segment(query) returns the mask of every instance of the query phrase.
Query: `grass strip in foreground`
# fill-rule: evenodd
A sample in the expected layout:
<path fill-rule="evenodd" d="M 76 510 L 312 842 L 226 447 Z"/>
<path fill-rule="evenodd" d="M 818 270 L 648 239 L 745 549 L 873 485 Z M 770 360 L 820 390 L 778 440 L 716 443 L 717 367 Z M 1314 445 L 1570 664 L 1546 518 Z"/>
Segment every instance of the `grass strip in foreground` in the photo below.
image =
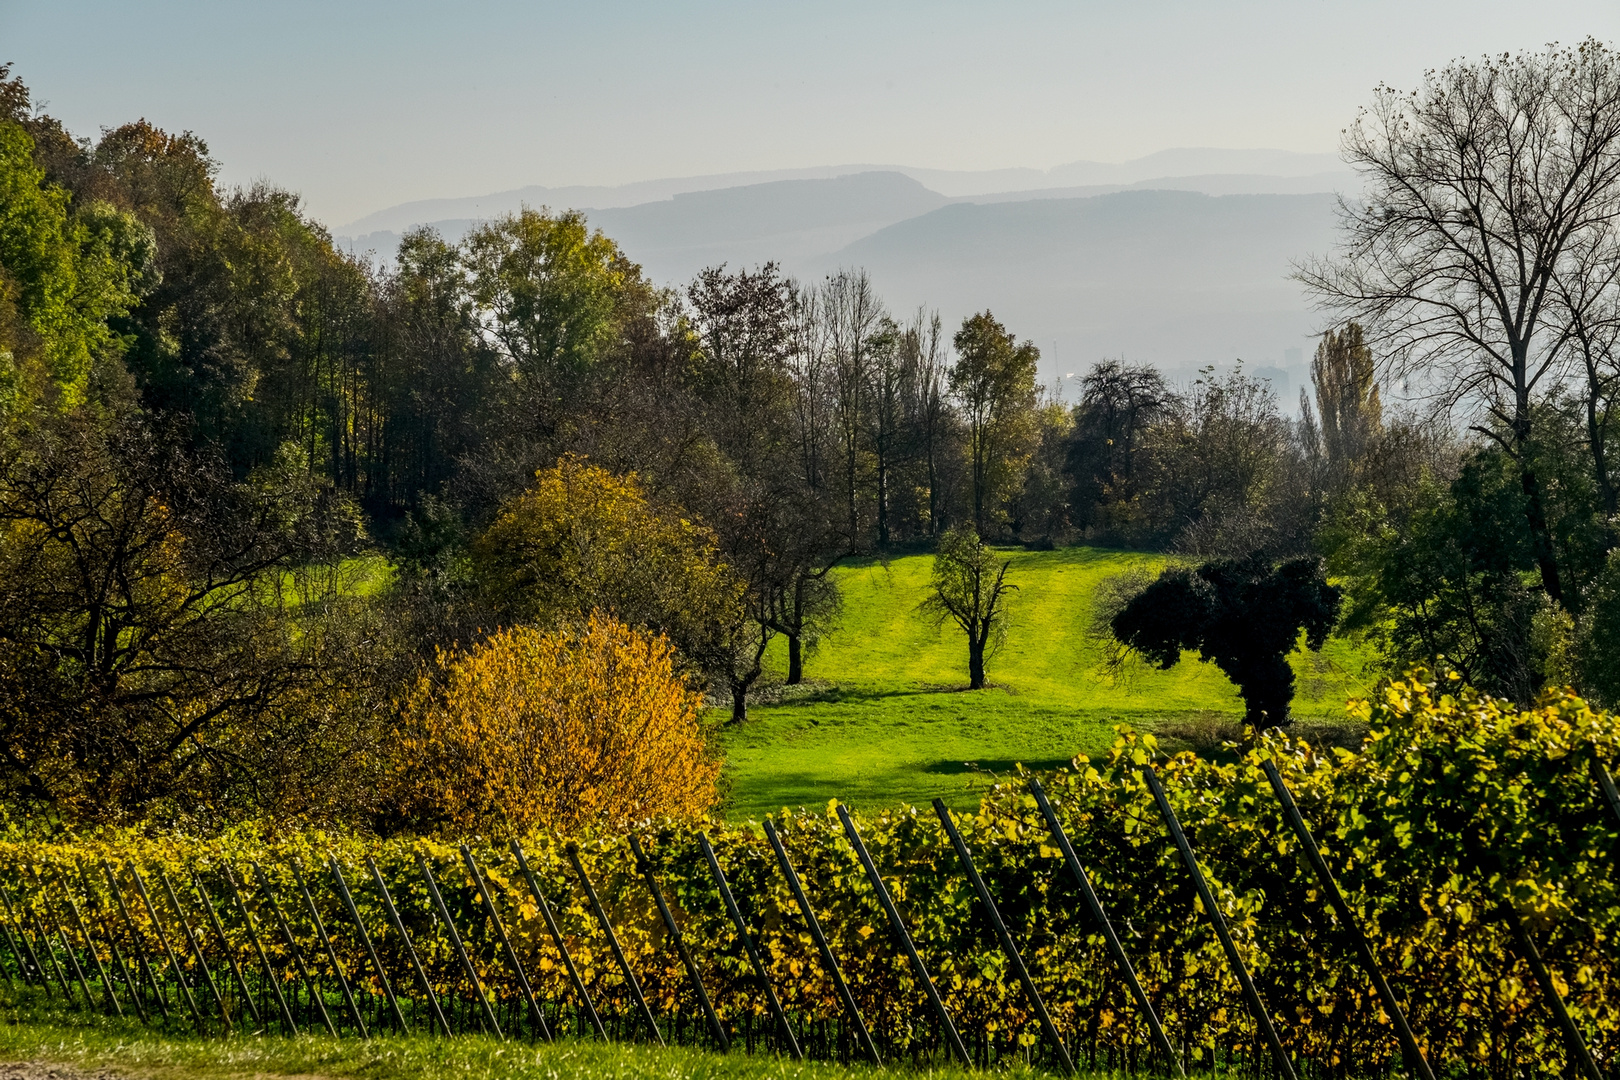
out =
<path fill-rule="evenodd" d="M 786 1080 L 963 1080 L 976 1075 L 959 1068 L 914 1069 L 904 1066 L 878 1068 L 809 1061 L 796 1063 L 785 1057 L 750 1055 L 738 1049 L 727 1055 L 680 1047 L 665 1048 L 569 1039 L 553 1044 L 535 1044 L 464 1035 L 450 1040 L 423 1035 L 378 1037 L 368 1041 L 309 1034 L 292 1037 L 243 1034 L 214 1038 L 150 1029 L 133 1022 L 88 1016 L 30 1000 L 20 1007 L 14 992 L 0 1004 L 0 1062 L 39 1062 L 87 1071 L 106 1070 L 122 1076 L 163 1080 L 217 1080 L 276 1077 L 388 1080 L 432 1080 L 452 1076 L 468 1080 L 579 1080 L 774 1078 Z M 998 1076 L 1038 1078 L 1048 1074 L 1016 1066 Z"/>

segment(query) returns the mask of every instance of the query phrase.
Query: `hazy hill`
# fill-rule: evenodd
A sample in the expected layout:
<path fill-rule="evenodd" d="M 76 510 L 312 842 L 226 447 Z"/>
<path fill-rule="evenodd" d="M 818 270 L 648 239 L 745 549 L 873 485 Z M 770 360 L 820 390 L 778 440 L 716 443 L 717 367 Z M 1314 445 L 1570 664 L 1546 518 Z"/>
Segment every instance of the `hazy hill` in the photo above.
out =
<path fill-rule="evenodd" d="M 455 240 L 478 222 L 527 205 L 582 209 L 660 284 L 682 285 L 707 265 L 747 266 L 774 259 L 795 275 L 812 279 L 842 266 L 866 266 L 882 294 L 899 311 L 928 303 L 952 322 L 987 306 L 1044 350 L 1043 379 L 1079 371 L 1107 355 L 1157 363 L 1177 378 L 1189 378 L 1200 365 L 1245 359 L 1252 370 L 1264 368 L 1290 403 L 1300 384 L 1317 320 L 1288 276 L 1293 261 L 1331 247 L 1333 191 L 1353 191 L 1354 179 L 1331 155 L 1183 149 L 1118 164 L 1075 162 L 1048 170 L 1016 169 L 973 172 L 849 166 L 662 180 L 610 188 L 527 188 L 470 199 L 434 200 L 389 208 L 338 230 L 355 249 L 390 257 L 404 228 L 426 223 Z"/>
<path fill-rule="evenodd" d="M 825 180 L 796 180 L 677 195 L 673 199 L 630 207 L 588 211 L 591 223 L 613 237 L 659 281 L 686 281 L 706 266 L 722 262 L 740 265 L 769 261 L 793 263 L 835 251 L 895 223 L 919 217 L 948 204 L 949 199 L 896 172 L 872 172 Z"/>
<path fill-rule="evenodd" d="M 843 266 L 865 266 L 890 304 L 903 308 L 923 303 L 939 308 L 949 321 L 988 306 L 1021 336 L 1032 338 L 1046 352 L 1045 376 L 1075 372 L 1104 355 L 1153 362 L 1185 378 L 1199 365 L 1245 358 L 1251 366 L 1283 366 L 1285 349 L 1306 349 L 1317 322 L 1298 286 L 1287 279 L 1293 261 L 1332 246 L 1335 198 L 1330 194 L 1209 196 L 1186 191 L 1132 191 L 1092 197 L 981 204 L 957 203 L 883 229 L 823 258 L 788 265 L 808 276 Z M 1300 385 L 1302 358 L 1293 357 L 1290 388 Z"/>
<path fill-rule="evenodd" d="M 518 210 L 521 206 L 592 209 L 618 208 L 671 199 L 679 194 L 791 180 L 831 179 L 863 172 L 898 172 L 949 198 L 1081 186 L 1118 188 L 1166 178 L 1246 177 L 1295 178 L 1333 176 L 1321 190 L 1332 190 L 1349 182 L 1342 163 L 1333 154 L 1302 154 L 1285 151 L 1182 148 L 1163 151 L 1124 163 L 1073 162 L 1046 170 L 1026 168 L 973 171 L 918 168 L 891 164 L 853 164 L 659 179 L 615 186 L 531 186 L 471 197 L 418 200 L 380 210 L 334 229 L 339 236 L 356 238 L 375 233 L 401 233 L 413 225 L 458 220 L 479 220 Z"/>

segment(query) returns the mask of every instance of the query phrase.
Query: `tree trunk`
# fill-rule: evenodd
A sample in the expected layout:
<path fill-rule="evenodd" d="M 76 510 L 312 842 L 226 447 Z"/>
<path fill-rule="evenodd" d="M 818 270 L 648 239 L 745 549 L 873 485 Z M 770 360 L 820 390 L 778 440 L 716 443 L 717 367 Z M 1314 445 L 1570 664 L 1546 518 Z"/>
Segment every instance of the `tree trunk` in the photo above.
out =
<path fill-rule="evenodd" d="M 857 474 L 856 451 L 852 442 L 846 451 L 846 473 L 850 544 L 857 544 L 859 531 L 857 497 Z"/>
<path fill-rule="evenodd" d="M 1525 514 L 1544 589 L 1548 598 L 1562 605 L 1564 601 L 1561 580 L 1538 477 L 1532 465 L 1532 434 L 1529 390 L 1526 378 L 1527 365 L 1522 348 L 1516 348 L 1514 373 L 1517 393 L 1513 430 L 1515 454 L 1521 469 L 1521 484 L 1525 500 Z"/>
<path fill-rule="evenodd" d="M 984 506 L 983 493 L 985 468 L 977 446 L 974 452 L 974 460 L 972 468 L 973 494 L 973 506 L 974 522 L 976 534 L 982 537 L 985 531 L 984 524 Z"/>
<path fill-rule="evenodd" d="M 1521 481 L 1526 500 L 1526 517 L 1531 531 L 1533 543 L 1545 590 L 1550 599 L 1562 605 L 1564 600 L 1561 581 L 1549 526 L 1547 521 L 1538 478 L 1533 469 L 1526 464 L 1521 471 Z"/>
<path fill-rule="evenodd" d="M 800 636 L 794 632 L 787 635 L 788 645 L 788 669 L 786 681 L 786 685 L 799 685 L 803 680 L 802 645 Z"/>
<path fill-rule="evenodd" d="M 884 454 L 880 453 L 878 460 L 877 475 L 877 523 L 879 546 L 885 549 L 890 541 L 889 533 L 887 495 L 887 465 Z"/>
<path fill-rule="evenodd" d="M 729 723 L 739 725 L 747 721 L 747 701 L 748 683 L 733 683 L 731 689 L 733 701 L 732 706 L 732 713 Z"/>
<path fill-rule="evenodd" d="M 1608 468 L 1605 422 L 1598 418 L 1598 400 L 1602 392 L 1601 380 L 1589 355 L 1586 362 L 1588 388 L 1585 401 L 1588 439 L 1596 479 L 1606 518 L 1612 520 L 1620 509 L 1614 484 Z"/>
<path fill-rule="evenodd" d="M 927 453 L 927 469 L 929 493 L 928 498 L 929 526 L 929 536 L 937 536 L 939 531 L 938 498 L 938 483 L 936 473 L 936 461 L 932 436 L 930 436 Z"/>
<path fill-rule="evenodd" d="M 985 642 L 974 634 L 969 634 L 969 653 L 970 689 L 975 690 L 984 688 L 985 682 L 985 669 L 984 660 Z"/>

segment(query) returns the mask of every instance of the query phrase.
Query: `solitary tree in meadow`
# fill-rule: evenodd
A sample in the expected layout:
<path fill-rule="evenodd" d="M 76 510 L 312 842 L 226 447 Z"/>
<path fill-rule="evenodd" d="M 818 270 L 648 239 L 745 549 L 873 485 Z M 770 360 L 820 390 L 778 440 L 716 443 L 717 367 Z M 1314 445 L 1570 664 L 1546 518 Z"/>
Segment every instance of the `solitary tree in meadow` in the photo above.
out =
<path fill-rule="evenodd" d="M 1007 601 L 1018 586 L 1005 582 L 1010 560 L 1002 559 L 970 528 L 948 530 L 941 538 L 935 558 L 932 577 L 932 594 L 922 605 L 923 610 L 933 615 L 938 626 L 953 620 L 968 637 L 970 689 L 982 689 L 985 685 L 985 662 L 987 654 L 993 655 L 1004 641 L 1007 622 Z"/>
<path fill-rule="evenodd" d="M 1286 659 L 1304 630 L 1308 648 L 1319 651 L 1336 621 L 1341 603 L 1341 590 L 1327 582 L 1320 558 L 1300 558 L 1276 566 L 1259 555 L 1243 559 L 1215 560 L 1194 569 L 1170 567 L 1114 616 L 1111 625 L 1115 637 L 1165 670 L 1177 664 L 1184 650 L 1197 650 L 1203 660 L 1213 662 L 1238 686 L 1247 708 L 1246 722 L 1257 726 L 1289 723 L 1295 677 Z"/>

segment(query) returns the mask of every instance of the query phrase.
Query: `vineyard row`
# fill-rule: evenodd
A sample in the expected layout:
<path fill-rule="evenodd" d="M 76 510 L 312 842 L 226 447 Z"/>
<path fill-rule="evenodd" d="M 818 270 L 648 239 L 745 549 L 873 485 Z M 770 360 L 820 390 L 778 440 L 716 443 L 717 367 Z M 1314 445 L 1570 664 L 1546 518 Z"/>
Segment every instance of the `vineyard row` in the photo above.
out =
<path fill-rule="evenodd" d="M 32 845 L 15 852 L 0 925 L 4 973 L 41 994 L 149 1022 L 188 1021 L 199 1029 L 371 1034 L 420 1030 L 550 1040 L 566 1034 L 761 1050 L 840 1059 L 953 1058 L 977 1067 L 1014 1054 L 1069 1073 L 1083 1067 L 1141 1069 L 1170 1074 L 1222 1064 L 1293 1080 L 1297 1074 L 1346 1075 L 1349 1026 L 1371 1017 L 1356 1037 L 1382 1049 L 1356 1071 L 1400 1066 L 1424 1080 L 1445 1069 L 1446 1038 L 1409 1015 L 1416 986 L 1396 992 L 1410 965 L 1386 972 L 1364 897 L 1346 897 L 1275 761 L 1260 761 L 1313 911 L 1254 913 L 1251 901 L 1209 874 L 1173 803 L 1198 812 L 1192 785 L 1169 790 L 1151 763 L 1135 763 L 1178 881 L 1157 891 L 1178 904 L 1153 908 L 1102 887 L 1077 851 L 1059 808 L 1038 779 L 961 822 L 936 799 L 937 827 L 914 813 L 875 828 L 874 850 L 847 809 L 764 821 L 762 838 L 747 830 L 685 832 L 674 827 L 583 845 L 538 838 L 501 847 L 362 850 L 353 841 L 309 839 L 306 850 L 235 864 L 219 853 L 176 850 L 120 860 L 87 844 Z M 1602 1080 L 1614 1041 L 1601 1030 L 1596 1054 L 1587 1036 L 1597 1014 L 1565 1000 L 1575 975 L 1555 969 L 1520 916 L 1503 904 L 1496 915 L 1569 1064 L 1589 1080 Z M 1323 1026 L 1319 1002 L 1278 1000 L 1291 986 L 1269 937 L 1312 937 L 1335 1015 Z M 1166 921 L 1178 905 L 1181 957 L 1166 957 L 1138 920 Z M 1619 828 L 1620 796 L 1600 765 L 1595 774 Z M 868 945 L 876 924 L 894 941 L 892 953 Z M 1049 781 L 1072 793 L 1082 778 L 1060 773 Z"/>

